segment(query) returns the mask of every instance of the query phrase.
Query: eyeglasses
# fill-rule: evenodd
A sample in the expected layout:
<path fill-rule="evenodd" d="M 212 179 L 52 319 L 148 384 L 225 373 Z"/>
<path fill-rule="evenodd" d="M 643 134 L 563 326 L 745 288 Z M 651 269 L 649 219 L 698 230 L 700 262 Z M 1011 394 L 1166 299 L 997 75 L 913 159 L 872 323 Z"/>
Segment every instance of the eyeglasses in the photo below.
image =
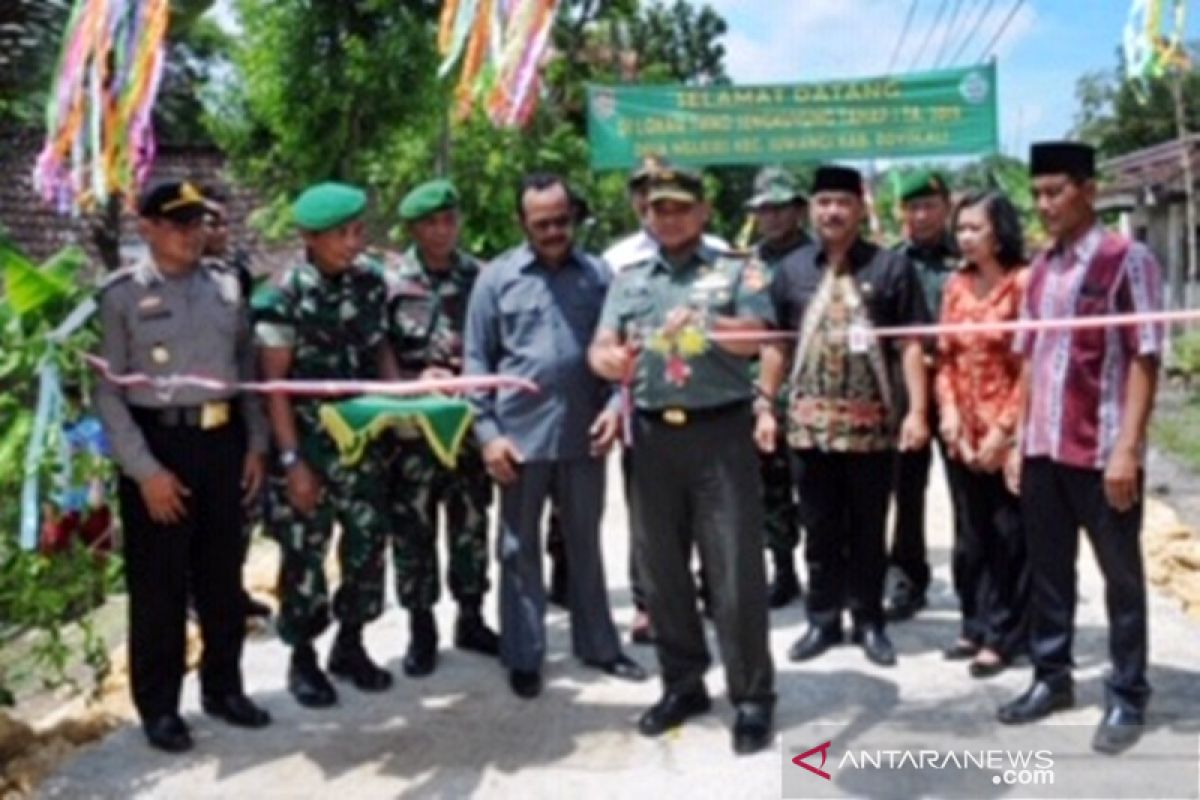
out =
<path fill-rule="evenodd" d="M 575 222 L 570 215 L 562 215 L 560 216 L 529 222 L 529 227 L 534 231 L 538 233 L 544 233 L 554 230 L 563 230 L 571 228 Z"/>

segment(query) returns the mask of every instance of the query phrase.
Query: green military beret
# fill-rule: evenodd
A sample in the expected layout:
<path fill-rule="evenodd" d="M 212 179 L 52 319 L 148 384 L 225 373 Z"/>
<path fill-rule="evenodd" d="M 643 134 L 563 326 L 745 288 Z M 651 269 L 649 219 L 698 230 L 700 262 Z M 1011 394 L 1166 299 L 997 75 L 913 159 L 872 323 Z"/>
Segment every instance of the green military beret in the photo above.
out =
<path fill-rule="evenodd" d="M 367 196 L 363 190 L 346 184 L 327 182 L 309 187 L 297 198 L 292 207 L 293 222 L 301 229 L 312 232 L 320 232 L 336 227 L 361 215 L 367 205 Z"/>
<path fill-rule="evenodd" d="M 938 195 L 945 197 L 949 196 L 949 188 L 944 176 L 935 171 L 927 169 L 920 169 L 903 177 L 900 186 L 900 201 L 907 201 L 925 196 Z"/>
<path fill-rule="evenodd" d="M 453 184 L 449 180 L 440 179 L 421 184 L 412 189 L 403 199 L 399 206 L 399 214 L 402 221 L 409 222 L 418 220 L 436 212 L 458 207 L 459 195 Z"/>

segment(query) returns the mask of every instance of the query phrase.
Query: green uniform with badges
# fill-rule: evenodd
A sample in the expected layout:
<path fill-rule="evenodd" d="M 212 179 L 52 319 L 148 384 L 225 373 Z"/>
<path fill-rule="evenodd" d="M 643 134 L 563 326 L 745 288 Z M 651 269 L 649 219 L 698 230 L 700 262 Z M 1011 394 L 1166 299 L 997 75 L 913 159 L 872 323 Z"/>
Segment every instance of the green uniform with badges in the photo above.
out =
<path fill-rule="evenodd" d="M 321 428 L 318 413 L 322 399 L 297 397 L 292 401 L 299 435 L 299 457 L 316 472 L 323 484 L 322 500 L 313 515 L 301 515 L 288 501 L 286 475 L 276 471 L 270 482 L 272 493 L 267 531 L 282 547 L 279 630 L 282 640 L 291 645 L 312 642 L 330 622 L 329 596 L 324 565 L 335 523 L 342 527 L 338 553 L 343 578 L 333 601 L 333 614 L 340 622 L 361 625 L 378 617 L 382 613 L 385 545 L 390 531 L 387 485 L 378 477 L 385 468 L 379 449 L 369 447 L 363 460 L 350 467 L 342 463 L 333 438 Z M 260 347 L 291 347 L 294 353 L 290 380 L 379 380 L 375 351 L 386 338 L 386 285 L 378 265 L 362 262 L 335 278 L 326 277 L 311 263 L 298 264 L 284 272 L 277 286 L 256 295 L 256 332 Z"/>
<path fill-rule="evenodd" d="M 297 458 L 315 472 L 322 485 L 321 500 L 311 516 L 295 511 L 287 496 L 286 465 L 280 465 L 270 479 L 271 499 L 267 531 L 281 546 L 279 634 L 289 646 L 308 646 L 330 624 L 331 611 L 324 563 L 337 524 L 341 529 L 338 552 L 342 580 L 332 602 L 332 614 L 345 628 L 358 629 L 382 613 L 386 542 L 390 533 L 387 484 L 379 478 L 385 468 L 379 448 L 369 448 L 361 461 L 349 467 L 341 461 L 333 438 L 320 427 L 318 398 L 296 396 L 291 400 L 298 437 L 298 452 L 286 455 L 291 463 Z M 293 352 L 289 380 L 379 380 L 378 352 L 387 342 L 387 288 L 381 266 L 362 258 L 345 271 L 330 277 L 307 260 L 284 271 L 274 285 L 261 289 L 254 298 L 256 342 L 263 348 L 288 348 Z M 328 183 L 306 191 L 292 209 L 299 227 L 320 232 L 359 216 L 366 198 L 354 188 Z"/>
<path fill-rule="evenodd" d="M 761 478 L 763 483 L 766 545 L 773 555 L 776 565 L 776 575 L 769 594 L 772 607 L 783 606 L 800 593 L 799 580 L 795 574 L 793 553 L 799 543 L 800 535 L 799 511 L 784 425 L 780 423 L 780 433 L 776 448 L 772 453 L 760 453 Z M 753 196 L 745 205 L 752 214 L 767 207 L 797 204 L 802 208 L 808 202 L 794 175 L 782 167 L 764 167 L 756 176 Z M 768 283 L 772 280 L 780 264 L 793 257 L 800 248 L 812 241 L 804 228 L 798 228 L 783 241 L 764 241 L 756 247 L 754 257 L 760 265 Z M 785 384 L 777 399 L 779 421 L 786 418 L 788 388 Z M 758 365 L 756 361 L 753 368 L 757 379 Z"/>
<path fill-rule="evenodd" d="M 925 516 L 926 496 L 932 461 L 933 440 L 920 450 L 897 453 L 893 482 L 895 505 L 893 536 L 889 556 L 891 571 L 887 613 L 893 618 L 900 619 L 910 616 L 924 605 L 926 592 L 931 579 L 931 570 L 927 554 Z M 958 252 L 952 236 L 948 232 L 932 243 L 904 242 L 897 247 L 914 265 L 927 307 L 933 320 L 939 320 L 942 294 L 947 282 L 957 268 Z M 900 190 L 901 201 L 908 202 L 939 195 L 948 199 L 948 188 L 943 176 L 931 170 L 919 170 L 905 177 Z M 902 378 L 896 377 L 898 416 L 906 413 L 908 402 Z M 930 402 L 929 425 L 936 441 L 938 428 L 936 403 Z M 952 470 L 947 467 L 947 481 L 952 480 Z M 929 368 L 931 397 L 933 370 Z"/>
<path fill-rule="evenodd" d="M 489 587 L 487 572 L 488 512 L 494 491 L 474 438 L 468 436 L 455 469 L 446 469 L 422 441 L 404 441 L 392 466 L 393 478 L 390 502 L 395 538 L 393 553 L 399 603 L 406 609 L 431 609 L 438 599 L 437 514 L 439 506 L 445 506 L 449 556 L 449 587 L 456 601 L 477 606 Z M 404 254 L 395 270 L 390 268 L 389 337 L 405 378 L 415 378 L 427 367 L 442 367 L 459 374 L 462 368 L 463 326 L 467 301 L 481 265 L 466 253 L 456 253 L 454 266 L 440 275 L 424 268 L 414 247 Z"/>
<path fill-rule="evenodd" d="M 634 406 L 630 501 L 635 549 L 667 692 L 703 692 L 703 676 L 709 664 L 689 561 L 694 546 L 699 551 L 708 587 L 732 702 L 773 704 L 773 666 L 767 647 L 767 608 L 763 557 L 763 514 L 758 462 L 753 442 L 752 389 L 749 362 L 712 345 L 680 362 L 656 333 L 673 309 L 689 306 L 705 315 L 750 316 L 770 321 L 773 314 L 766 292 L 767 277 L 758 263 L 700 247 L 687 263 L 672 265 L 661 255 L 627 270 L 617 277 L 605 303 L 599 330 L 615 332 L 622 340 L 642 342 L 632 389 Z M 675 343 L 676 355 L 696 348 L 686 335 Z"/>

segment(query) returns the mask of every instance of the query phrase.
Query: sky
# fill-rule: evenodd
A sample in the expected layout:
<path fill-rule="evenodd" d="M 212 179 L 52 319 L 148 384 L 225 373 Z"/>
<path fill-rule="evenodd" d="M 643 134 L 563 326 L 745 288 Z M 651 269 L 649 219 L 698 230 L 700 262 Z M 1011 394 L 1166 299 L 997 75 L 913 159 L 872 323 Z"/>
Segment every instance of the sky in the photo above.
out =
<path fill-rule="evenodd" d="M 1115 68 L 1131 0 L 706 0 L 727 20 L 729 31 L 724 39 L 727 71 L 737 84 L 788 83 L 883 75 L 893 72 L 922 71 L 938 66 L 966 66 L 994 54 L 998 64 L 1001 149 L 1008 154 L 1023 156 L 1032 140 L 1062 137 L 1071 129 L 1077 109 L 1074 91 L 1077 79 L 1088 72 Z M 1195 38 L 1200 30 L 1200 9 L 1192 1 L 1187 38 Z M 913 20 L 905 37 L 900 39 L 911 7 Z M 987 48 L 998 33 L 1000 37 L 992 52 Z M 978 32 L 967 38 L 978 23 Z"/>

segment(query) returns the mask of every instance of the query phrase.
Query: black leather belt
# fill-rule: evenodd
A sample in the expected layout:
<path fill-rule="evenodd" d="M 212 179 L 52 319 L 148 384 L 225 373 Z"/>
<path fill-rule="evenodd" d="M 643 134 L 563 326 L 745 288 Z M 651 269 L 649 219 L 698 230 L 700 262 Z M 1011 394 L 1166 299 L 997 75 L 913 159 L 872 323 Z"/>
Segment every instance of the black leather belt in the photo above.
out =
<path fill-rule="evenodd" d="M 197 428 L 204 430 L 215 430 L 228 425 L 232 420 L 232 407 L 229 401 L 216 401 L 193 406 L 182 406 L 159 408 L 131 407 L 131 415 L 140 424 L 148 424 L 163 427 L 174 427 Z"/>
<path fill-rule="evenodd" d="M 656 409 L 650 409 L 638 408 L 636 413 L 641 417 L 651 421 L 675 427 L 681 427 L 700 422 L 714 419 L 747 410 L 750 406 L 750 401 L 746 400 L 705 408 L 693 408 L 671 407 Z"/>

